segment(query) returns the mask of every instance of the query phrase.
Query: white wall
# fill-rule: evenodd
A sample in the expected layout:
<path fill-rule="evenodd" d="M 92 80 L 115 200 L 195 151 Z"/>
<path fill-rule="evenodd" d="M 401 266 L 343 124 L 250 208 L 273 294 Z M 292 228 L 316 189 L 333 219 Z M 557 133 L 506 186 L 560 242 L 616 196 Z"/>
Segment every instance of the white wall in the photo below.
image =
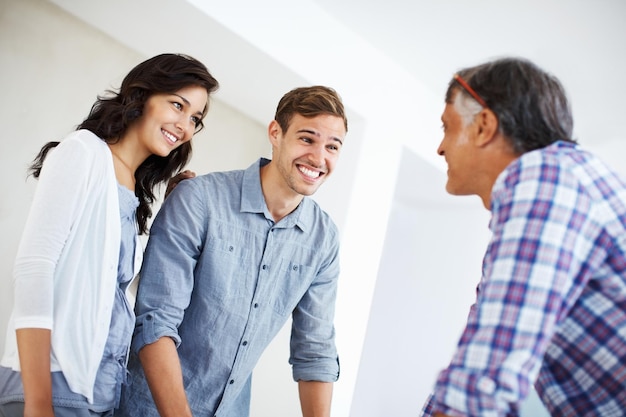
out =
<path fill-rule="evenodd" d="M 437 374 L 448 365 L 465 324 L 469 309 L 475 298 L 475 290 L 481 275 L 481 263 L 490 235 L 488 227 L 489 214 L 477 197 L 459 197 L 448 195 L 445 190 L 446 175 L 406 148 L 402 155 L 384 247 L 351 409 L 350 417 L 416 416 L 432 390 Z M 532 392 L 532 398 L 524 403 L 522 417 L 548 417 L 547 413 Z"/>
<path fill-rule="evenodd" d="M 431 391 L 437 373 L 448 364 L 474 298 L 475 288 L 480 276 L 481 258 L 488 239 L 487 214 L 478 198 L 448 196 L 445 191 L 445 175 L 408 150 L 404 150 L 402 157 L 377 281 L 350 417 L 401 416 L 416 415 Z M 463 204 L 449 204 L 452 199 L 461 199 Z"/>

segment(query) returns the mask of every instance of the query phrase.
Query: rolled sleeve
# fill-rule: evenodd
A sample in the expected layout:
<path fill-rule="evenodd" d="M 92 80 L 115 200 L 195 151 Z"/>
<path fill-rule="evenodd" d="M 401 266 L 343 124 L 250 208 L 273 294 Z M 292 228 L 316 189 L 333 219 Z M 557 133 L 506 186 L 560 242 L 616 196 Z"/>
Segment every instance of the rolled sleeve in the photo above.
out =
<path fill-rule="evenodd" d="M 330 382 L 335 382 L 338 380 L 340 371 L 339 360 L 337 355 L 334 360 L 329 359 L 321 360 L 316 362 L 296 364 L 293 365 L 293 379 L 296 381 L 307 381 Z"/>
<path fill-rule="evenodd" d="M 154 315 L 151 313 L 147 313 L 137 317 L 135 336 L 132 343 L 132 350 L 137 353 L 146 345 L 154 343 L 164 337 L 170 337 L 175 343 L 177 348 L 180 345 L 181 339 L 176 330 L 170 327 L 162 325 L 161 326 L 155 325 Z"/>
<path fill-rule="evenodd" d="M 334 314 L 339 272 L 338 242 L 334 242 L 329 258 L 316 277 L 313 283 L 300 301 L 293 313 L 291 344 L 291 356 L 289 361 L 292 366 L 293 377 L 295 381 L 309 381 L 334 382 L 338 380 L 340 371 L 339 360 L 335 344 Z"/>

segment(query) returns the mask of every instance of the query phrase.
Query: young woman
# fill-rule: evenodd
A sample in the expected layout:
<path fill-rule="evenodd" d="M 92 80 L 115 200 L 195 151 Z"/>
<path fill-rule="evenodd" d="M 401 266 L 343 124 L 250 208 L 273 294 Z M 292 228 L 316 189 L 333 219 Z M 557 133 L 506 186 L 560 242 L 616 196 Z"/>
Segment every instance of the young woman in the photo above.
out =
<path fill-rule="evenodd" d="M 134 325 L 134 315 L 128 289 L 140 266 L 142 250 L 137 239 L 138 234 L 146 233 L 157 186 L 165 183 L 188 162 L 191 156 L 191 137 L 204 126 L 202 121 L 208 109 L 208 97 L 219 86 L 205 66 L 191 57 L 177 54 L 161 54 L 139 64 L 125 77 L 119 90 L 98 98 L 87 118 L 61 142 L 50 142 L 43 147 L 31 166 L 31 172 L 39 181 L 31 209 L 19 247 L 14 269 L 15 301 L 8 328 L 5 354 L 0 363 L 0 417 L 110 416 L 118 404 L 122 385 L 126 375 L 126 361 Z"/>

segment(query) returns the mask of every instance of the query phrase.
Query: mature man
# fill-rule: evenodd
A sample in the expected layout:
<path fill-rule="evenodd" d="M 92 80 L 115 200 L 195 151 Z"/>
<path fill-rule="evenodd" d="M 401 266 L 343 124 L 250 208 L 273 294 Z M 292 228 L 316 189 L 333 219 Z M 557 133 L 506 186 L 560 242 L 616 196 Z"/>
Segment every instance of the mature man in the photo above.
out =
<path fill-rule="evenodd" d="M 320 86 L 293 89 L 280 99 L 274 120 L 269 124 L 268 133 L 272 148 L 272 160 L 261 159 L 245 170 L 208 174 L 180 182 L 166 200 L 152 226 L 137 298 L 137 324 L 132 346 L 139 359 L 130 362 L 130 380 L 117 415 L 133 417 L 152 416 L 194 416 L 243 417 L 249 415 L 251 373 L 261 354 L 291 315 L 293 319 L 290 348 L 293 377 L 298 383 L 303 416 L 310 417 L 329 416 L 333 383 L 339 375 L 333 320 L 339 267 L 338 231 L 331 219 L 309 196 L 333 173 L 347 130 L 347 121 L 341 100 L 334 90 Z"/>
<path fill-rule="evenodd" d="M 449 82 L 443 119 L 444 137 L 438 150 L 448 164 L 447 192 L 457 195 L 478 195 L 491 214 L 490 228 L 492 236 L 483 261 L 483 274 L 477 290 L 477 298 L 450 365 L 439 374 L 434 392 L 423 411 L 426 416 L 493 416 L 516 415 L 533 382 L 546 407 L 553 416 L 623 416 L 626 409 L 626 182 L 595 156 L 580 148 L 572 138 L 572 117 L 567 98 L 559 81 L 527 60 L 506 58 L 462 70 Z"/>

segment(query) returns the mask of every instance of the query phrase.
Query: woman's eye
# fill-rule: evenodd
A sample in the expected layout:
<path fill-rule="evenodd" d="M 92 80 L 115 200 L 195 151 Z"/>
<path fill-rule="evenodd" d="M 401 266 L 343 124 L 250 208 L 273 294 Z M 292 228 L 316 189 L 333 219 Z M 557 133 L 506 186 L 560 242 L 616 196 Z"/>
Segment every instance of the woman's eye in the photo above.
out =
<path fill-rule="evenodd" d="M 181 103 L 177 102 L 173 102 L 174 108 L 175 106 L 178 110 L 182 110 L 183 106 Z"/>
<path fill-rule="evenodd" d="M 194 123 L 197 127 L 200 122 L 201 120 L 199 117 L 193 116 L 192 115 L 191 119 L 193 123 Z"/>

